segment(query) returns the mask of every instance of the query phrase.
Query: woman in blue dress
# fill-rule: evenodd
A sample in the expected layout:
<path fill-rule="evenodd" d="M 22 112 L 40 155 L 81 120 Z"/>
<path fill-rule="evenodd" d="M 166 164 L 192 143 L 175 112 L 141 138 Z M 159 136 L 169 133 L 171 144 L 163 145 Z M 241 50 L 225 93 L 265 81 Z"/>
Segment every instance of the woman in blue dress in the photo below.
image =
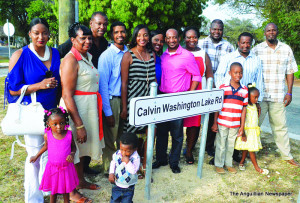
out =
<path fill-rule="evenodd" d="M 60 83 L 59 71 L 60 59 L 58 51 L 54 48 L 50 48 L 46 45 L 50 37 L 49 26 L 46 20 L 39 18 L 34 18 L 30 24 L 29 36 L 32 41 L 29 45 L 17 50 L 12 56 L 9 62 L 9 72 L 6 81 L 6 95 L 10 103 L 16 102 L 19 94 L 20 96 L 21 88 L 25 85 L 29 85 L 22 103 L 28 104 L 31 103 L 30 93 L 36 92 L 36 101 L 41 103 L 45 109 L 50 109 L 57 106 L 58 96 L 58 86 Z M 47 153 L 34 163 L 30 163 L 30 157 L 35 155 L 39 151 L 43 144 L 44 140 L 43 136 L 31 135 L 24 135 L 24 138 L 26 146 L 27 156 L 25 164 L 25 176 L 24 180 L 25 194 L 25 202 L 44 202 L 43 193 L 39 189 L 39 178 L 41 178 L 43 166 L 47 161 Z"/>

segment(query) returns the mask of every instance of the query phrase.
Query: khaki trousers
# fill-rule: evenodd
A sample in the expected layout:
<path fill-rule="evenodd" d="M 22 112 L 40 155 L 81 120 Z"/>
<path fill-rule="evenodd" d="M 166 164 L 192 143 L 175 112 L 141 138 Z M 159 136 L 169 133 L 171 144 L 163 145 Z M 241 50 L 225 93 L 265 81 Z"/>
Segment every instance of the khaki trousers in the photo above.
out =
<path fill-rule="evenodd" d="M 113 97 L 110 101 L 110 104 L 114 118 L 115 122 L 115 126 L 111 128 L 112 127 L 108 127 L 105 117 L 103 113 L 103 129 L 104 135 L 105 147 L 103 150 L 103 156 L 102 154 L 104 172 L 108 172 L 109 171 L 110 163 L 111 162 L 113 153 L 116 152 L 117 148 L 115 144 L 117 144 L 117 145 L 119 149 L 119 140 L 121 135 L 123 131 L 123 121 L 120 117 L 121 107 L 121 99 L 117 97 Z"/>
<path fill-rule="evenodd" d="M 215 166 L 218 167 L 223 167 L 224 165 L 228 167 L 232 167 L 233 154 L 234 150 L 235 141 L 238 133 L 239 128 L 230 128 L 220 125 L 218 125 L 218 131 L 216 135 L 216 141 L 215 139 L 216 144 L 215 157 Z"/>
<path fill-rule="evenodd" d="M 288 131 L 286 123 L 286 111 L 283 103 L 275 102 L 264 101 L 260 103 L 261 109 L 261 114 L 259 118 L 259 127 L 262 124 L 267 113 L 268 113 L 269 117 L 269 120 L 273 136 L 276 144 L 279 150 L 283 160 L 289 160 L 293 159 L 293 158 L 290 152 L 290 146 L 288 134 Z"/>

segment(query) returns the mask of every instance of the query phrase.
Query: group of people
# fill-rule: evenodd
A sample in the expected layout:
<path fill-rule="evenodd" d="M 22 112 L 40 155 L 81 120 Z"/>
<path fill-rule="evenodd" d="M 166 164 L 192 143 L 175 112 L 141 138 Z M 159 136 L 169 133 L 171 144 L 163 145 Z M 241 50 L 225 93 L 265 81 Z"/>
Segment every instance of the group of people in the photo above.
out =
<path fill-rule="evenodd" d="M 27 154 L 25 165 L 25 202 L 44 202 L 43 193 L 39 189 L 51 193 L 50 198 L 51 202 L 55 202 L 57 193 L 64 194 L 64 201 L 87 202 L 93 201 L 77 191 L 83 188 L 97 191 L 101 187 L 86 180 L 84 174 L 99 174 L 89 166 L 91 159 L 98 160 L 102 157 L 103 165 L 103 172 L 113 184 L 111 202 L 132 202 L 136 180 L 145 176 L 146 158 L 147 127 L 136 127 L 129 124 L 129 103 L 132 98 L 149 95 L 151 82 L 157 81 L 160 94 L 206 89 L 206 78 L 215 78 L 214 86 L 225 90 L 223 110 L 215 114 L 210 114 L 208 138 L 206 148 L 208 155 L 216 157 L 211 161 L 215 166 L 218 173 L 225 173 L 224 165 L 230 173 L 237 173 L 232 164 L 232 159 L 238 161 L 240 170 L 245 170 L 244 162 L 248 152 L 256 170 L 266 175 L 267 171 L 258 167 L 254 152 L 260 150 L 259 128 L 267 112 L 275 140 L 283 159 L 293 165 L 300 167 L 291 155 L 286 123 L 285 108 L 292 100 L 293 73 L 298 70 L 291 48 L 277 39 L 278 30 L 276 24 L 270 23 L 265 28 L 266 41 L 251 49 L 253 37 L 250 33 L 244 32 L 238 38 L 238 49 L 234 52 L 234 47 L 223 38 L 223 22 L 219 20 L 212 20 L 209 37 L 199 40 L 199 29 L 192 27 L 185 28 L 183 35 L 185 47 L 180 46 L 180 36 L 176 29 L 168 29 L 165 34 L 159 30 L 151 31 L 144 25 L 135 26 L 128 48 L 126 44 L 127 31 L 125 24 L 118 21 L 111 24 L 110 29 L 111 45 L 104 37 L 108 24 L 108 17 L 103 12 L 94 12 L 90 21 L 90 28 L 78 23 L 71 25 L 68 32 L 70 38 L 56 49 L 46 46 L 50 32 L 48 23 L 39 17 L 31 20 L 29 33 L 32 43 L 15 52 L 10 61 L 6 92 L 9 102 L 15 102 L 24 85 L 29 85 L 23 102 L 31 103 L 30 94 L 36 92 L 38 102 L 42 104 L 45 110 L 45 136 L 24 135 Z M 188 118 L 180 119 L 157 124 L 156 135 L 156 160 L 151 167 L 155 169 L 169 164 L 173 173 L 181 173 L 179 162 L 183 144 L 184 132 L 182 128 L 186 127 L 186 142 L 185 157 L 188 164 L 194 164 L 193 150 L 198 138 L 201 124 L 201 115 Z M 169 131 L 172 138 L 172 147 L 168 155 L 167 151 Z M 243 150 L 241 159 L 238 154 L 239 150 L 233 153 L 234 149 Z M 288 89 L 285 93 L 285 77 L 287 79 Z M 164 41 L 168 46 L 163 54 Z M 44 173 L 42 180 L 38 177 Z M 248 83 L 252 84 L 247 88 Z"/>

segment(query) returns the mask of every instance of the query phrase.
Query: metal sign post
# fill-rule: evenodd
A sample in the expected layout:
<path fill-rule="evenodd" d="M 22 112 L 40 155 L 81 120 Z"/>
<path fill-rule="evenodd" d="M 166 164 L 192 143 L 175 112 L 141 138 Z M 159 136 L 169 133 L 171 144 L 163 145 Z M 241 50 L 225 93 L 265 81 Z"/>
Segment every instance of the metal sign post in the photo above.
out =
<path fill-rule="evenodd" d="M 9 29 L 10 25 L 9 27 L 9 22 L 7 18 L 8 30 L 8 40 L 9 54 L 9 60 L 11 55 L 10 44 L 10 27 Z"/>
<path fill-rule="evenodd" d="M 9 55 L 9 59 L 11 55 L 10 44 L 10 37 L 13 36 L 13 35 L 15 31 L 14 26 L 10 23 L 9 22 L 7 18 L 7 23 L 4 24 L 3 29 L 4 33 L 8 36 L 8 41 Z"/>
<path fill-rule="evenodd" d="M 153 150 L 154 140 L 154 127 L 155 123 L 159 123 L 193 116 L 203 114 L 205 114 L 201 140 L 197 175 L 200 177 L 202 171 L 204 156 L 209 113 L 219 111 L 222 109 L 224 97 L 224 90 L 218 89 L 212 89 L 213 78 L 208 78 L 208 89 L 166 94 L 161 95 L 157 95 L 157 84 L 154 82 L 150 84 L 150 96 L 138 97 L 131 99 L 129 111 L 129 124 L 135 126 L 143 126 L 148 125 L 147 146 L 147 153 L 145 185 L 145 198 L 150 200 L 150 192 L 152 169 Z"/>
<path fill-rule="evenodd" d="M 146 165 L 145 190 L 145 198 L 149 200 L 150 200 L 151 179 L 152 171 L 152 166 L 153 152 L 154 140 L 155 124 L 151 124 L 149 125 L 148 126 L 147 145 L 147 154 Z M 157 86 L 158 86 L 156 82 L 152 82 L 150 85 L 150 96 L 152 97 L 156 97 L 157 95 Z"/>
<path fill-rule="evenodd" d="M 208 113 L 204 115 L 204 120 L 202 128 L 202 132 L 200 144 L 199 155 L 198 166 L 197 171 L 197 175 L 201 180 L 202 176 L 202 172 L 204 160 L 205 151 L 207 135 L 208 125 L 209 117 L 209 113 Z M 207 81 L 207 89 L 210 90 L 212 89 L 213 83 L 213 79 L 211 78 L 210 77 Z"/>

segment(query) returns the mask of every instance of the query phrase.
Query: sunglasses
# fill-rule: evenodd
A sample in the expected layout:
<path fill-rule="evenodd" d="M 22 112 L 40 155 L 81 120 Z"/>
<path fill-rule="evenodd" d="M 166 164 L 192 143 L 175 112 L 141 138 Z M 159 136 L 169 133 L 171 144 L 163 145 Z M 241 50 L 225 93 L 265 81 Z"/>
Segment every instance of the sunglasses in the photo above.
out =
<path fill-rule="evenodd" d="M 45 78 L 49 78 L 53 77 L 53 72 L 49 70 L 45 72 Z"/>

